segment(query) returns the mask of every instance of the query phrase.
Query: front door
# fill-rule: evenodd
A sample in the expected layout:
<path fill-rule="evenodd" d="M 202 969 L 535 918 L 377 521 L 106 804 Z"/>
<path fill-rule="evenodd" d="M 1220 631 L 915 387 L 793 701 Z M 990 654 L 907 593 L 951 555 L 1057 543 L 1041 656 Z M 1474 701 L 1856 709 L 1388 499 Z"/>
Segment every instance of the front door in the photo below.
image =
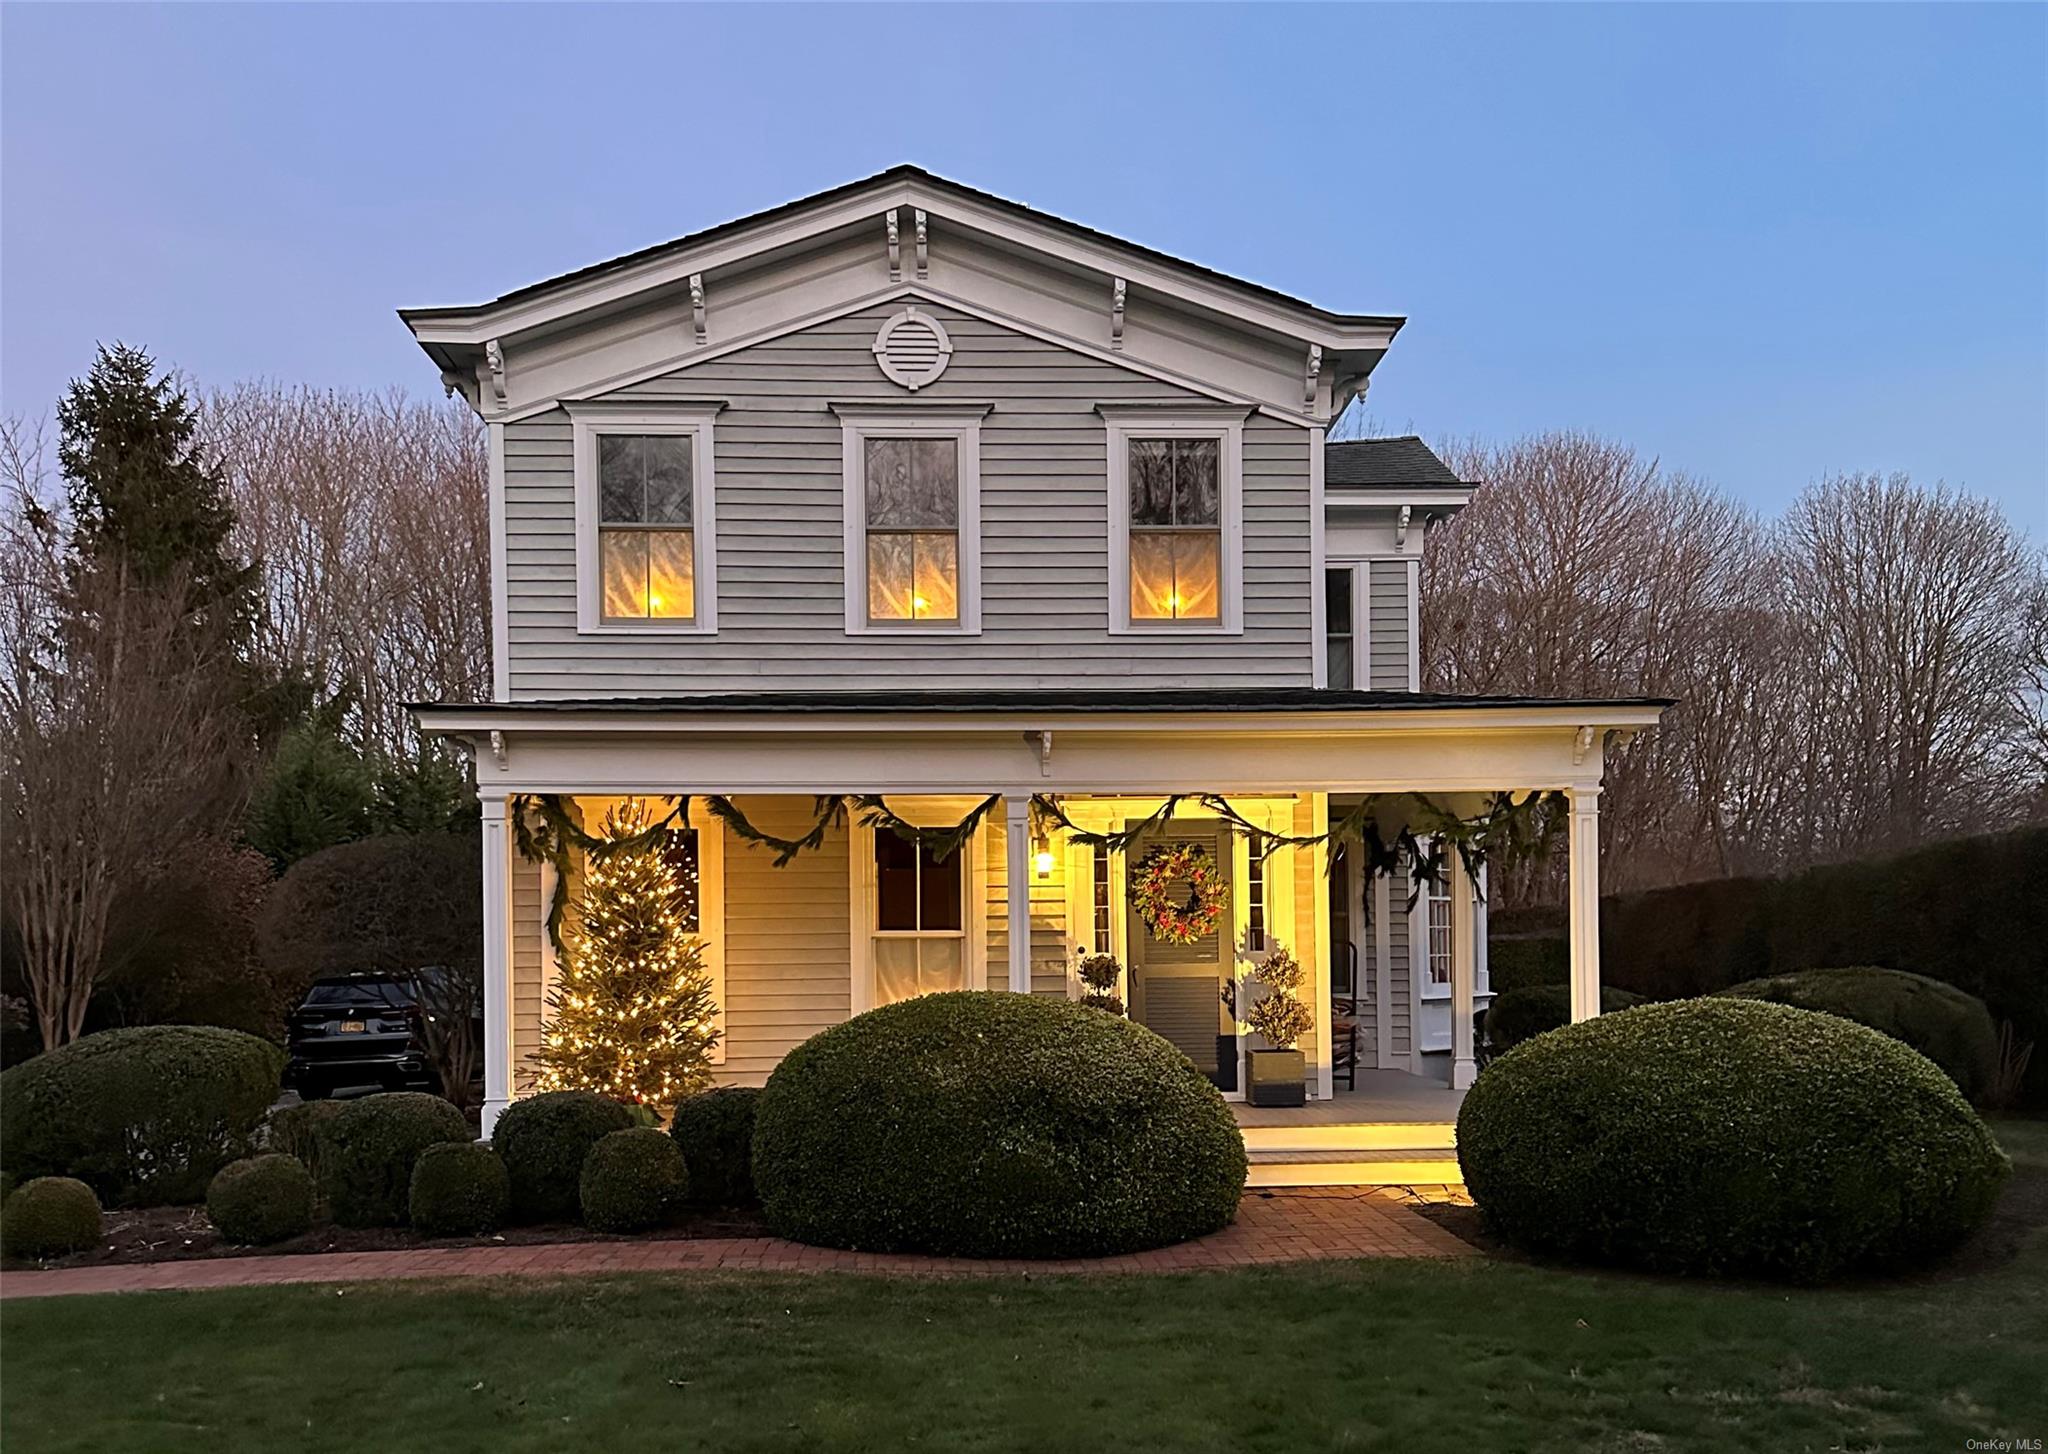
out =
<path fill-rule="evenodd" d="M 1210 931 L 1191 943 L 1178 944 L 1159 939 L 1133 906 L 1127 905 L 1127 938 L 1132 1017 L 1183 1051 L 1202 1073 L 1229 1089 L 1236 1086 L 1235 1016 L 1224 996 L 1233 965 L 1233 912 L 1228 906 Z M 1232 838 L 1216 825 L 1170 825 L 1145 835 L 1128 853 L 1127 880 L 1134 880 L 1148 856 L 1157 848 L 1198 844 L 1218 866 L 1226 885 L 1230 880 Z M 1185 901 L 1188 891 L 1185 884 L 1171 886 L 1175 900 Z"/>

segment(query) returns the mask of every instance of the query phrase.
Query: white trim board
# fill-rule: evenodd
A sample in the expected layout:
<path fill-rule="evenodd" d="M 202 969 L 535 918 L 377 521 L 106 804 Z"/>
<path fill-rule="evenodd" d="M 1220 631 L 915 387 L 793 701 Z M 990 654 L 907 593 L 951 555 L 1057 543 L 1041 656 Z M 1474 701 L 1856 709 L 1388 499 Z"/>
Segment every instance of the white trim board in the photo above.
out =
<path fill-rule="evenodd" d="M 1111 635 L 1140 635 L 1167 638 L 1233 636 L 1244 634 L 1243 458 L 1244 410 L 1233 408 L 1134 406 L 1121 408 L 1097 406 L 1106 428 L 1108 521 L 1108 628 Z M 1131 614 L 1129 449 L 1135 438 L 1213 439 L 1219 443 L 1219 613 L 1216 623 L 1135 621 Z"/>

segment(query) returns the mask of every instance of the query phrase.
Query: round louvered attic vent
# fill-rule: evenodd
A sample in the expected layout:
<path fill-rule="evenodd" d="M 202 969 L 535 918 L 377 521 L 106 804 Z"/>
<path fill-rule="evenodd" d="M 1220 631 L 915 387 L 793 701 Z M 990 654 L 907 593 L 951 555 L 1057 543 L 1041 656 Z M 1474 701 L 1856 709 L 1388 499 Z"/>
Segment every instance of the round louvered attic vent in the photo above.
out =
<path fill-rule="evenodd" d="M 891 318 L 881 329 L 872 348 L 884 376 L 912 392 L 931 383 L 943 374 L 949 362 L 953 347 L 942 325 L 935 319 L 910 306 Z"/>

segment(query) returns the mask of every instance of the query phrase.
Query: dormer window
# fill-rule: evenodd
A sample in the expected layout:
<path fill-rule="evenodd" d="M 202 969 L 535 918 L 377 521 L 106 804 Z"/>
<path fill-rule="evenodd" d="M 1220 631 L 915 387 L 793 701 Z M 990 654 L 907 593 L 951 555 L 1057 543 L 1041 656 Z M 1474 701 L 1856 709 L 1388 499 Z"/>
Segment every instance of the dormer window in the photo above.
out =
<path fill-rule="evenodd" d="M 1234 634 L 1242 631 L 1242 410 L 1104 409 L 1108 435 L 1112 631 Z"/>
<path fill-rule="evenodd" d="M 846 624 L 848 634 L 971 635 L 980 631 L 979 427 L 987 405 L 874 406 L 835 404 L 844 429 Z"/>
<path fill-rule="evenodd" d="M 715 629 L 712 421 L 720 405 L 632 406 L 571 404 L 576 498 L 579 631 L 586 632 L 708 632 Z"/>

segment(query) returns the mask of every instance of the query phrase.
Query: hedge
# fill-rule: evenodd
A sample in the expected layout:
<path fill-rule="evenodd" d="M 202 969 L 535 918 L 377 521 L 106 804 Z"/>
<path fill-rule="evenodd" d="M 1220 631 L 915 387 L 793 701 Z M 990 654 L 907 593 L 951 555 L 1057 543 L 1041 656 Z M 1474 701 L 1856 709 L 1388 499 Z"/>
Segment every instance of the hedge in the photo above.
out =
<path fill-rule="evenodd" d="M 1835 1016 L 1757 1001 L 1711 998 L 1640 1007 L 1561 1029 L 1517 1047 L 1484 1069 L 1461 1105 L 1456 1142 L 1467 1189 L 1497 1234 L 1537 1253 L 1679 1273 L 1750 1274 L 1819 1281 L 1853 1269 L 1907 1267 L 1926 1262 L 1956 1245 L 1984 1221 L 2011 1167 L 1987 1128 L 1938 1066 L 1896 1040 Z"/>
<path fill-rule="evenodd" d="M 496 1231 L 503 1224 L 510 1198 L 510 1180 L 501 1157 L 487 1144 L 464 1141 L 431 1145 L 422 1151 L 415 1162 L 409 1186 L 409 1221 L 416 1230 L 428 1236 L 477 1236 Z"/>
<path fill-rule="evenodd" d="M 753 1131 L 760 1090 L 746 1087 L 724 1087 L 683 1098 L 676 1107 L 669 1130 L 688 1166 L 690 1201 L 701 1206 L 751 1206 L 756 1200 L 752 1176 Z"/>
<path fill-rule="evenodd" d="M 633 1116 L 625 1106 L 588 1091 L 557 1091 L 516 1101 L 504 1110 L 492 1130 L 492 1144 L 503 1159 L 510 1178 L 512 1219 L 521 1223 L 574 1221 L 580 1212 L 579 1186 L 583 1165 L 592 1147 L 605 1135 L 633 1126 Z"/>
<path fill-rule="evenodd" d="M 307 1168 L 317 1183 L 320 1176 L 320 1147 L 323 1130 L 347 1103 L 330 1099 L 322 1099 L 282 1108 L 271 1113 L 263 1128 L 262 1141 L 267 1150 L 295 1157 Z"/>
<path fill-rule="evenodd" d="M 1829 966 L 1876 965 L 1932 977 L 1982 999 L 1994 1022 L 2011 1020 L 2017 1040 L 2036 1044 L 2024 1094 L 2025 1104 L 2048 1107 L 2048 998 L 2039 988 L 2048 975 L 2048 825 L 1926 846 L 1900 855 L 1823 866 L 1781 879 L 1736 878 L 1608 897 L 1601 904 L 1604 980 L 1656 1001 L 1708 994 L 1758 977 Z M 1489 962 L 1502 936 L 1562 935 L 1562 915 L 1541 909 L 1498 911 L 1490 916 Z"/>
<path fill-rule="evenodd" d="M 1485 1012 L 1482 1027 L 1488 1052 L 1497 1055 L 1533 1037 L 1571 1022 L 1570 990 L 1568 985 L 1540 984 L 1499 993 Z M 1612 1013 L 1640 1003 L 1640 997 L 1608 986 L 1601 990 L 1601 1014 Z"/>
<path fill-rule="evenodd" d="M 155 1026 L 101 1031 L 0 1073 L 0 1164 L 19 1177 L 70 1176 L 85 1181 L 107 1205 L 197 1204 L 219 1168 L 250 1153 L 255 1129 L 279 1093 L 284 1057 L 278 1048 L 250 1034 L 215 1027 Z"/>
<path fill-rule="evenodd" d="M 780 1235 L 815 1244 L 869 1250 L 1005 1257 L 1062 1257 L 1112 1254 L 1160 1246 L 1218 1230 L 1233 1220 L 1247 1170 L 1242 1138 L 1221 1094 L 1172 1045 L 1141 1026 L 1069 1002 L 971 990 L 933 994 L 863 1013 L 798 1045 L 772 1073 L 758 1103 L 754 1137 L 754 1178 L 766 1221 Z"/>
<path fill-rule="evenodd" d="M 323 1125 L 320 1135 L 321 1186 L 334 1222 L 351 1227 L 401 1226 L 408 1220 L 410 1186 L 416 1160 L 429 1146 L 473 1139 L 466 1117 L 448 1101 L 418 1091 L 375 1094 L 343 1103 L 341 1111 Z"/>
<path fill-rule="evenodd" d="M 251 1245 L 271 1244 L 304 1234 L 311 1228 L 315 1195 L 314 1180 L 304 1164 L 295 1157 L 281 1153 L 270 1153 L 231 1163 L 216 1174 L 208 1189 L 206 1203 L 208 1218 L 223 1237 L 232 1242 Z"/>
<path fill-rule="evenodd" d="M 41 1259 L 66 1255 L 94 1245 L 102 1233 L 103 1223 L 100 1205 L 91 1188 L 80 1180 L 67 1177 L 34 1178 L 10 1193 L 0 1208 L 0 1253 L 11 1258 Z"/>
<path fill-rule="evenodd" d="M 1806 970 L 1747 982 L 1720 992 L 1726 996 L 1767 1001 L 1836 1014 L 1908 1044 L 1943 1068 L 1967 1098 L 1976 1101 L 1991 1087 L 1998 1063 L 1997 1033 L 1984 1002 L 1958 988 L 1924 976 L 1874 967 Z"/>
<path fill-rule="evenodd" d="M 688 1175 L 681 1149 L 666 1133 L 654 1127 L 635 1127 L 606 1134 L 590 1151 L 579 1178 L 579 1200 L 584 1223 L 597 1231 L 620 1233 L 644 1231 L 662 1224 L 681 1206 L 687 1194 Z"/>

